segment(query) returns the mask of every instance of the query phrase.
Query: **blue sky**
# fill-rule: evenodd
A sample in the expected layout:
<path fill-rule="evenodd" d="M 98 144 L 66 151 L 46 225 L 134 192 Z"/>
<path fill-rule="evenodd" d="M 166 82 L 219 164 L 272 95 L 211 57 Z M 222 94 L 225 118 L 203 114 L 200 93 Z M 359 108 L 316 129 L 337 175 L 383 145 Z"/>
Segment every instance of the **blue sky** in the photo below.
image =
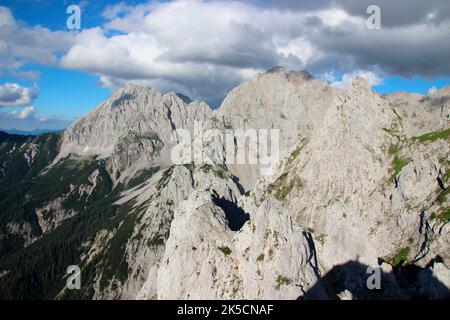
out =
<path fill-rule="evenodd" d="M 407 2 L 400 0 L 400 6 L 391 6 L 391 0 L 374 1 L 381 6 L 381 29 L 373 31 L 364 27 L 367 17 L 365 0 L 339 3 L 323 0 L 312 3 L 305 1 L 251 1 L 239 2 L 188 0 L 170 1 L 100 1 L 4 0 L 0 6 L 0 129 L 18 129 L 23 130 L 63 128 L 92 109 L 109 95 L 111 91 L 127 82 L 132 82 L 152 86 L 162 91 L 177 91 L 216 106 L 228 91 L 241 82 L 275 65 L 282 65 L 289 69 L 310 71 L 316 78 L 343 86 L 352 76 L 361 75 L 367 78 L 378 93 L 405 91 L 425 94 L 432 88 L 440 89 L 450 84 L 450 68 L 449 21 L 450 5 L 435 0 Z M 66 8 L 72 4 L 79 4 L 81 11 L 81 31 L 71 31 L 66 29 Z M 400 9 L 402 1 L 411 9 L 406 13 Z"/>

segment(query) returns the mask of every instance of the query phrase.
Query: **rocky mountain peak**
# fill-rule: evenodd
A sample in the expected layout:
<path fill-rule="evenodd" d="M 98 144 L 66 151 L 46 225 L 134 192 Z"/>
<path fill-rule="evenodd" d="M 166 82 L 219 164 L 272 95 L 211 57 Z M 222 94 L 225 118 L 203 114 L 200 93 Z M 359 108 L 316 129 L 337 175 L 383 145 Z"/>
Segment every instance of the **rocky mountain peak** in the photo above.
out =
<path fill-rule="evenodd" d="M 372 88 L 369 83 L 366 79 L 360 76 L 356 76 L 352 81 L 351 86 L 352 88 L 357 89 L 373 92 Z"/>
<path fill-rule="evenodd" d="M 131 83 L 128 83 L 123 86 L 115 90 L 107 100 L 102 104 L 112 107 L 118 107 L 122 106 L 127 105 L 127 102 L 131 102 L 135 100 L 146 99 L 153 99 L 153 97 L 161 96 L 161 93 L 154 89 L 148 86 L 144 86 Z"/>
<path fill-rule="evenodd" d="M 273 74 L 281 74 L 287 77 L 288 78 L 293 78 L 305 80 L 310 80 L 314 79 L 314 78 L 311 73 L 305 70 L 299 71 L 286 70 L 286 68 L 282 66 L 276 66 L 267 70 L 267 71 L 260 75 L 261 76 Z"/>
<path fill-rule="evenodd" d="M 149 86 L 137 84 L 129 82 L 127 83 L 125 83 L 122 87 L 118 88 L 123 92 L 128 92 L 130 93 L 134 91 L 144 90 L 148 90 L 152 88 Z"/>
<path fill-rule="evenodd" d="M 277 66 L 267 69 L 265 73 L 267 74 L 272 73 L 286 73 L 286 71 L 285 67 L 281 66 Z"/>
<path fill-rule="evenodd" d="M 132 83 L 127 83 L 122 86 L 113 92 L 112 95 L 107 99 L 110 100 L 131 99 L 135 98 L 139 96 L 149 96 L 147 97 L 156 96 L 165 96 L 169 98 L 177 98 L 181 99 L 184 103 L 188 104 L 193 101 L 187 96 L 181 93 L 171 91 L 166 93 L 159 92 L 159 91 L 149 86 Z"/>

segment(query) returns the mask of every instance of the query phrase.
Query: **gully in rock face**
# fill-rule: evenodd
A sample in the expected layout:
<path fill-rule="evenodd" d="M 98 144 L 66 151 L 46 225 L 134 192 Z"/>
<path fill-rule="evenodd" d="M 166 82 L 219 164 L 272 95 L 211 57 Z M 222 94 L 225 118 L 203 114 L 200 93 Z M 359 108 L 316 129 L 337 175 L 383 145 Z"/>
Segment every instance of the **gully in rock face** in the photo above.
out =
<path fill-rule="evenodd" d="M 224 133 L 217 129 L 203 130 L 201 122 L 195 121 L 194 126 L 193 138 L 190 131 L 186 129 L 176 129 L 172 138 L 177 143 L 171 150 L 171 159 L 173 164 L 187 164 L 191 163 L 198 164 L 235 164 L 239 165 L 246 164 L 252 165 L 261 164 L 260 174 L 264 176 L 273 175 L 280 161 L 280 129 L 260 129 L 258 130 L 251 128 L 244 130 L 242 129 L 228 130 Z M 213 140 L 218 147 L 210 147 Z M 270 132 L 270 142 L 268 138 Z"/>

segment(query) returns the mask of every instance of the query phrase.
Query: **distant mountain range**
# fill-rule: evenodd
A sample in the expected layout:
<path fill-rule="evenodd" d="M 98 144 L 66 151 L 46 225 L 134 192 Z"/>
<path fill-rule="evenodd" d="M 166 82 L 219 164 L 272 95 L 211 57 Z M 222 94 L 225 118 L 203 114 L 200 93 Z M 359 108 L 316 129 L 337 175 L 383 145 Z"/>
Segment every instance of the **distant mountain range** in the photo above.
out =
<path fill-rule="evenodd" d="M 28 131 L 24 130 L 12 129 L 1 129 L 0 127 L 0 131 L 2 131 L 10 134 L 27 135 L 41 135 L 46 133 L 55 132 L 61 132 L 65 130 L 63 129 L 37 129 Z"/>
<path fill-rule="evenodd" d="M 449 187 L 450 180 L 449 127 L 450 86 L 426 96 L 404 93 L 378 96 L 364 79 L 357 77 L 347 89 L 341 89 L 316 80 L 307 72 L 294 72 L 276 67 L 233 89 L 217 109 L 175 93 L 161 93 L 151 88 L 132 85 L 121 87 L 91 112 L 64 131 L 30 136 L 0 133 L 0 299 L 329 299 L 450 298 Z M 280 158 L 271 175 L 261 175 L 261 163 L 231 164 L 219 155 L 226 148 L 225 140 L 205 136 L 202 152 L 218 155 L 214 163 L 194 161 L 175 165 L 171 151 L 181 140 L 179 129 L 195 132 L 197 123 L 221 133 L 243 129 L 265 130 L 278 129 L 280 133 Z M 67 267 L 75 264 L 81 268 L 81 288 L 71 290 L 66 285 Z M 380 269 L 381 288 L 368 288 L 369 267 Z M 241 145 L 233 138 L 231 142 L 237 149 Z"/>

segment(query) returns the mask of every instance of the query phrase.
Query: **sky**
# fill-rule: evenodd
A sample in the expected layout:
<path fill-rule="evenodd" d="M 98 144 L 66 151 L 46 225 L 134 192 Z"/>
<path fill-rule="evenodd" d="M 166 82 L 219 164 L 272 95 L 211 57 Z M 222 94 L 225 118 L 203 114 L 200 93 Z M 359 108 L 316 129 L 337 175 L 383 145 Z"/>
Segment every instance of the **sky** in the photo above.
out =
<path fill-rule="evenodd" d="M 0 129 L 34 130 L 39 129 L 60 129 L 86 114 L 110 95 L 112 91 L 128 82 L 151 86 L 163 92 L 175 91 L 217 107 L 228 91 L 240 83 L 274 66 L 283 66 L 289 70 L 307 70 L 316 78 L 344 88 L 353 77 L 359 75 L 365 77 L 377 92 L 409 91 L 423 94 L 450 85 L 450 1 L 438 0 L 345 0 L 285 0 L 209 1 L 203 0 L 154 1 L 58 0 L 1 0 L 0 5 Z M 80 29 L 70 30 L 66 24 L 73 14 L 66 11 L 72 4 L 80 7 Z M 379 28 L 369 28 L 366 22 L 374 13 L 367 8 L 375 3 L 380 9 Z"/>

